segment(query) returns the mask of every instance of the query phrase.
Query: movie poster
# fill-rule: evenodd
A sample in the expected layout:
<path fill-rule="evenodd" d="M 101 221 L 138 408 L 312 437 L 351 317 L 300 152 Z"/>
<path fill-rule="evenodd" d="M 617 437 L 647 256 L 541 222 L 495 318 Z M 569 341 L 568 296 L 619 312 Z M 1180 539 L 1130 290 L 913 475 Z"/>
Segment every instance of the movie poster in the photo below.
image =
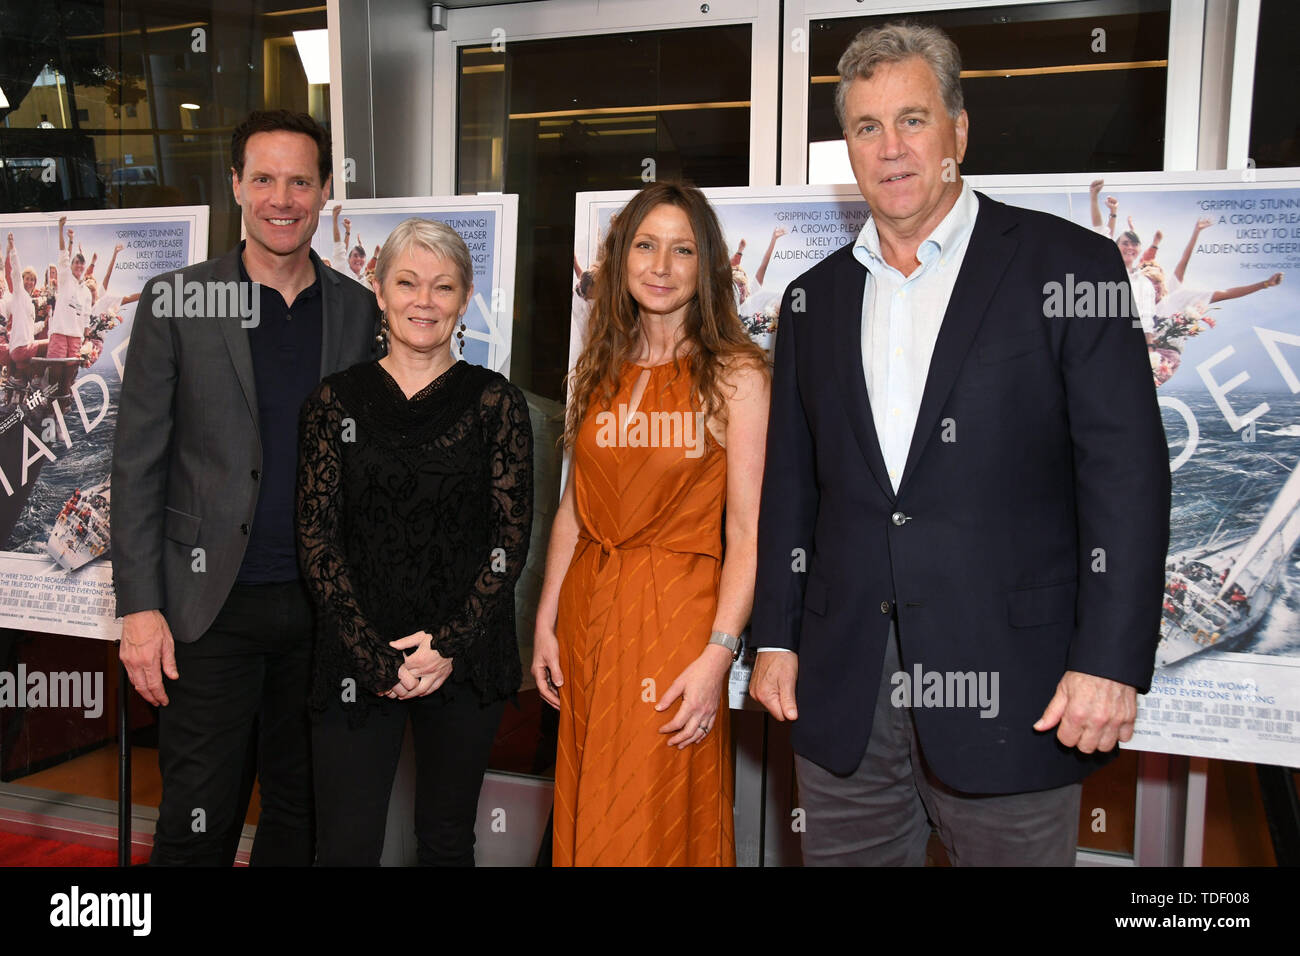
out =
<path fill-rule="evenodd" d="M 113 640 L 120 632 L 111 584 L 110 469 L 117 405 L 136 301 L 148 278 L 204 259 L 207 247 L 208 211 L 205 206 L 70 212 L 61 228 L 58 213 L 0 215 L 0 252 L 4 257 L 0 294 L 4 331 L 0 349 L 0 626 Z M 65 255 L 59 255 L 61 231 Z"/>
<path fill-rule="evenodd" d="M 1300 764 L 1300 562 L 1294 548 L 1300 536 L 1300 319 L 1300 181 L 1283 171 L 1250 170 L 1248 175 L 1217 172 L 1119 174 L 1102 180 L 1084 175 L 970 178 L 972 186 L 1004 202 L 1050 212 L 1119 241 L 1133 233 L 1132 280 L 1148 343 L 1148 353 L 1166 430 L 1173 481 L 1171 536 L 1156 673 L 1150 693 L 1139 698 L 1139 719 L 1131 748 L 1292 766 Z M 754 340 L 770 348 L 781 296 L 791 280 L 857 235 L 868 213 L 855 185 L 706 189 L 719 215 L 731 257 L 739 313 Z M 599 266 L 599 246 L 611 219 L 633 193 L 611 192 L 578 195 L 570 368 L 581 346 L 588 306 L 584 294 Z M 746 667 L 732 672 L 732 707 L 740 706 L 748 675 Z"/>
<path fill-rule="evenodd" d="M 501 194 L 482 194 L 475 196 L 430 197 L 387 199 L 331 200 L 322 211 L 312 247 L 327 264 L 349 277 L 369 286 L 379 251 L 391 230 L 406 218 L 419 217 L 437 220 L 453 228 L 467 244 L 473 263 L 473 292 L 464 319 L 463 350 L 453 342 L 453 355 L 509 376 L 512 326 L 518 196 Z"/>
<path fill-rule="evenodd" d="M 1281 765 L 1300 766 L 1300 562 L 1294 548 L 1300 536 L 1300 312 L 1300 179 L 1283 171 L 1247 171 L 1249 182 L 1239 173 L 1198 172 L 1119 176 L 1103 179 L 1095 193 L 1086 177 L 1043 177 L 1028 187 L 989 180 L 987 192 L 1003 201 L 1054 213 L 1110 236 L 1137 249 L 1133 284 L 1150 283 L 1152 294 L 1142 311 L 1153 375 L 1168 440 L 1173 483 L 1170 542 L 1156 675 L 1150 693 L 1139 697 L 1139 719 L 1131 748 Z"/>
<path fill-rule="evenodd" d="M 804 186 L 796 187 L 765 187 L 703 189 L 718 213 L 730 257 L 738 311 L 752 340 L 771 351 L 782 296 L 788 283 L 843 244 L 855 239 L 867 217 L 866 204 L 852 187 Z M 587 297 L 600 263 L 600 245 L 606 236 L 611 217 L 635 194 L 631 191 L 580 193 L 577 199 L 572 319 L 568 368 L 573 368 L 580 350 L 589 306 Z"/>

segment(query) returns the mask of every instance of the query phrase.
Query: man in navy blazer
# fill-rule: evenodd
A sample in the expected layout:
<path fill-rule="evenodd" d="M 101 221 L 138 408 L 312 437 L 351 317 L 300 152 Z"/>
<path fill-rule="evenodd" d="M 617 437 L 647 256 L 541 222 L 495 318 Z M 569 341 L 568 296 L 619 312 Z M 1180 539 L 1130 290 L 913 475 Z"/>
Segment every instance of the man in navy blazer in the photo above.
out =
<path fill-rule="evenodd" d="M 759 562 L 752 630 L 759 652 L 750 694 L 793 728 L 806 863 L 920 864 L 933 823 L 955 864 L 1072 864 L 1082 779 L 1132 736 L 1137 694 L 1150 686 L 1160 615 L 1171 494 L 1167 450 L 1144 339 L 1129 303 L 1126 272 L 1115 244 L 1063 219 L 995 202 L 963 185 L 958 169 L 968 141 L 957 47 L 937 28 L 891 24 L 861 33 L 842 57 L 837 102 L 855 177 L 873 213 L 856 242 L 831 255 L 788 286 L 780 314 L 759 532 Z"/>

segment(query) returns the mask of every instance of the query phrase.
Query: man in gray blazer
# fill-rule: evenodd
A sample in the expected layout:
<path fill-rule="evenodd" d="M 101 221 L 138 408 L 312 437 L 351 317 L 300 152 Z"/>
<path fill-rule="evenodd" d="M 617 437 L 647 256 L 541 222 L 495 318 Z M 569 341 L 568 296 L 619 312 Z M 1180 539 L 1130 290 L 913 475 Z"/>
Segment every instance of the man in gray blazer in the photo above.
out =
<path fill-rule="evenodd" d="M 372 357 L 378 314 L 374 293 L 323 265 L 309 246 L 330 191 L 332 158 L 328 134 L 309 116 L 281 110 L 254 112 L 233 132 L 232 185 L 247 239 L 226 255 L 150 280 L 139 301 L 123 378 L 112 471 L 113 572 L 118 614 L 124 619 L 119 655 L 137 691 L 159 709 L 159 759 L 163 788 L 151 863 L 231 865 L 249 789 L 244 771 L 255 731 L 262 808 L 251 863 L 308 866 L 314 861 L 308 709 L 312 613 L 297 570 L 293 509 L 299 408 L 322 377 Z"/>

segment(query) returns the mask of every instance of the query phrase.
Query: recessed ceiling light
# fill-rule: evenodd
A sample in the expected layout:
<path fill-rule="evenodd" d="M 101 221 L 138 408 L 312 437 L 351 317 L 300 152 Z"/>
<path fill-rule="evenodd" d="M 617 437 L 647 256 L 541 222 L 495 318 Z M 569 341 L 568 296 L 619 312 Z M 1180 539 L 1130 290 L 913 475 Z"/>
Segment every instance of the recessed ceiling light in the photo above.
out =
<path fill-rule="evenodd" d="M 328 84 L 330 80 L 328 29 L 293 30 L 294 40 L 309 84 Z"/>

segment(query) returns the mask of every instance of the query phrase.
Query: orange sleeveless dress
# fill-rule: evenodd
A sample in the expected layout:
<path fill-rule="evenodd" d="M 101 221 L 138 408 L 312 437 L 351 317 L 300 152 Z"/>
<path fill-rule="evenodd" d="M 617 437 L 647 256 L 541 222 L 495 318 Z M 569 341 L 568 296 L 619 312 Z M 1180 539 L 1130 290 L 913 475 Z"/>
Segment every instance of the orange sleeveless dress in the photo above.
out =
<path fill-rule="evenodd" d="M 734 865 L 732 756 L 725 685 L 710 733 L 703 741 L 678 751 L 658 729 L 676 716 L 679 702 L 660 712 L 654 704 L 708 643 L 717 606 L 726 482 L 726 454 L 691 408 L 689 368 L 683 363 L 654 366 L 634 415 L 627 415 L 631 393 L 644 368 L 627 362 L 609 410 L 594 402 L 578 434 L 572 462 L 580 536 L 558 600 L 557 633 L 563 677 L 555 786 L 553 865 L 698 866 Z"/>

